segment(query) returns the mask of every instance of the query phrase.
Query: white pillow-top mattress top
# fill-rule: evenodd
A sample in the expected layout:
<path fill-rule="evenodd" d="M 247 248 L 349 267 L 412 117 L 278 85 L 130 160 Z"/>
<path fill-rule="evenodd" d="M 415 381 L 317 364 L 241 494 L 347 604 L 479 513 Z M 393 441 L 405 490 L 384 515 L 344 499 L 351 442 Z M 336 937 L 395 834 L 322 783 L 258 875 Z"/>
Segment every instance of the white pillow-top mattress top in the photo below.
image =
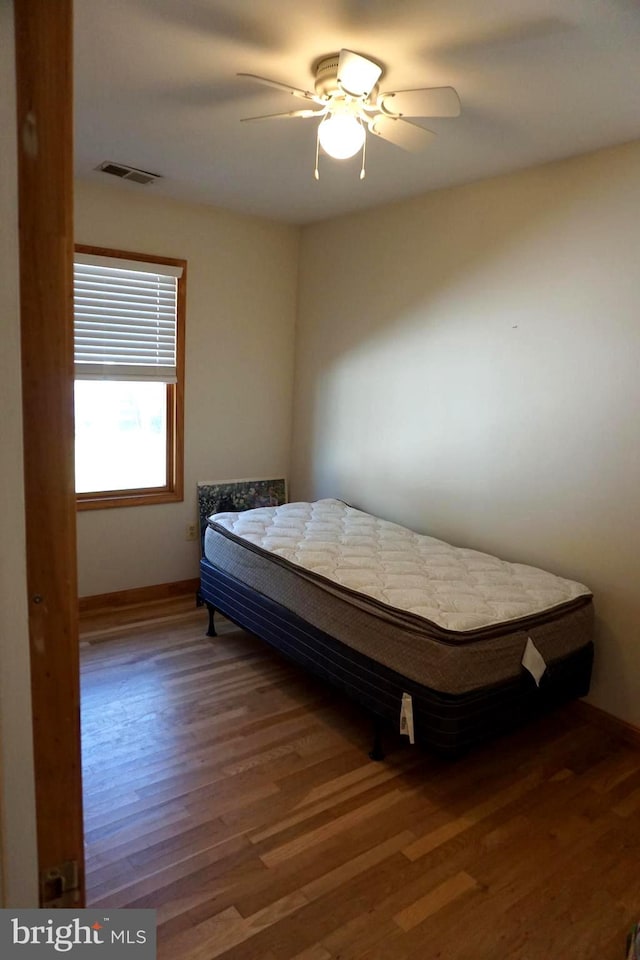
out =
<path fill-rule="evenodd" d="M 592 595 L 584 585 L 527 565 L 508 562 L 474 550 L 456 547 L 360 511 L 334 498 L 311 502 L 291 503 L 276 507 L 265 507 L 237 513 L 218 513 L 209 518 L 215 527 L 318 578 L 368 597 L 379 603 L 423 618 L 446 630 L 457 632 L 471 631 L 543 614 Z"/>

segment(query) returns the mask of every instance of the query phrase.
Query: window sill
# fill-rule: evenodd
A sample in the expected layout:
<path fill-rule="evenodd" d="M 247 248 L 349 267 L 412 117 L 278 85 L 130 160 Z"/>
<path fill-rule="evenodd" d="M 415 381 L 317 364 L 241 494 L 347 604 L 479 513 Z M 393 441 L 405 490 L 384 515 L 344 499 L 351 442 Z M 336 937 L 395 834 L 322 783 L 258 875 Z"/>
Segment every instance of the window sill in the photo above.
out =
<path fill-rule="evenodd" d="M 155 491 L 150 490 L 146 491 L 133 491 L 111 492 L 105 495 L 81 494 L 77 496 L 77 511 L 141 506 L 174 502 L 180 502 L 184 499 L 182 491 Z"/>

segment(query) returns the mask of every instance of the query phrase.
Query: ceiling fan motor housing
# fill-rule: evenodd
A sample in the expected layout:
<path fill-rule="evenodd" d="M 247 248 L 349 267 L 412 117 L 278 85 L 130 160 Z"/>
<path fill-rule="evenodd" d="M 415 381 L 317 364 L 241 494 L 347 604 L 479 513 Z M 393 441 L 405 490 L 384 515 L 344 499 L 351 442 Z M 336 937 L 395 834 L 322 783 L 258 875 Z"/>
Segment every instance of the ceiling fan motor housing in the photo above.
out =
<path fill-rule="evenodd" d="M 337 96 L 344 96 L 344 92 L 338 82 L 338 71 L 340 56 L 340 52 L 335 53 L 324 57 L 318 60 L 315 65 L 315 90 L 318 95 L 323 98 L 331 98 Z M 367 98 L 368 101 L 375 102 L 379 87 L 377 83 L 370 92 Z"/>
<path fill-rule="evenodd" d="M 339 91 L 339 87 L 337 81 L 337 72 L 338 68 L 339 54 L 337 53 L 323 58 L 318 61 L 315 67 L 315 89 L 317 94 L 322 97 L 330 97 Z"/>

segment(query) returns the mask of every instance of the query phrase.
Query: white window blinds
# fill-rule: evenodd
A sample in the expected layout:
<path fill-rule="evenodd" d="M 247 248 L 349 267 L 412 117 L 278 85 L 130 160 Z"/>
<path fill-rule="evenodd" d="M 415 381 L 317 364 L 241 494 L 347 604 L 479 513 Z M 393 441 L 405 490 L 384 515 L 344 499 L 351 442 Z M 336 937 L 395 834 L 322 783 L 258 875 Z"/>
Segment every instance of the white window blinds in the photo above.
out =
<path fill-rule="evenodd" d="M 75 375 L 77 379 L 153 380 L 167 383 L 176 381 L 177 282 L 182 273 L 182 267 L 77 253 L 74 259 L 74 319 Z"/>

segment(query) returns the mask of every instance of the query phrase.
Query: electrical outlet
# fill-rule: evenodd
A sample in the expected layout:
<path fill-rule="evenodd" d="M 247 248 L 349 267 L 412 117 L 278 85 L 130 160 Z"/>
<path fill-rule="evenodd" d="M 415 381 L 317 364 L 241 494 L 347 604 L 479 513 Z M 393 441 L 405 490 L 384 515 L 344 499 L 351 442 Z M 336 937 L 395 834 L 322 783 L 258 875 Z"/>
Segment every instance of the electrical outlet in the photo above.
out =
<path fill-rule="evenodd" d="M 197 538 L 197 523 L 187 523 L 185 531 L 185 539 L 189 541 L 195 541 Z"/>

